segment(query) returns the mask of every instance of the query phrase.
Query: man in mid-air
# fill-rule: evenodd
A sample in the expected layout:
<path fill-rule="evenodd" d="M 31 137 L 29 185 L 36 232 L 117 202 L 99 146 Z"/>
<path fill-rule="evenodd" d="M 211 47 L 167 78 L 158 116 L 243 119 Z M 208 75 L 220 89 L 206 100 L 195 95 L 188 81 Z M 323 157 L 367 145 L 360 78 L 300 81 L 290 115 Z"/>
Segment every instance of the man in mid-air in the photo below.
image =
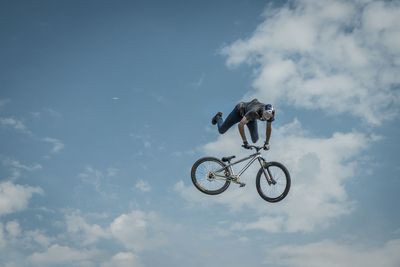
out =
<path fill-rule="evenodd" d="M 244 125 L 248 126 L 253 143 L 256 143 L 259 138 L 257 124 L 257 120 L 266 121 L 266 139 L 264 145 L 264 149 L 269 150 L 269 142 L 271 134 L 272 128 L 272 121 L 274 121 L 275 113 L 274 107 L 270 104 L 265 104 L 260 102 L 256 99 L 254 99 L 249 102 L 239 102 L 225 120 L 222 119 L 222 112 L 218 112 L 212 119 L 212 123 L 213 125 L 217 124 L 219 133 L 223 134 L 231 127 L 235 124 L 238 123 L 239 132 L 242 138 L 243 142 L 243 148 L 250 149 L 244 130 Z"/>

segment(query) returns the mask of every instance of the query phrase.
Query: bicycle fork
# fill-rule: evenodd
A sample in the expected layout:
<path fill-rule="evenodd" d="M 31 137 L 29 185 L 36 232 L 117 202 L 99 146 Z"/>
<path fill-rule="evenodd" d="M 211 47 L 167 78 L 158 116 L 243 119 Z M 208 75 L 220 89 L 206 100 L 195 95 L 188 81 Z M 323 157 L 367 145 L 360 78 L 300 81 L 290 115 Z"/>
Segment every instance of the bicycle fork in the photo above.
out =
<path fill-rule="evenodd" d="M 276 182 L 273 178 L 268 168 L 266 168 L 267 164 L 267 163 L 264 158 L 260 157 L 259 156 L 258 160 L 261 166 L 261 168 L 267 181 L 269 185 L 275 185 L 276 183 Z"/>

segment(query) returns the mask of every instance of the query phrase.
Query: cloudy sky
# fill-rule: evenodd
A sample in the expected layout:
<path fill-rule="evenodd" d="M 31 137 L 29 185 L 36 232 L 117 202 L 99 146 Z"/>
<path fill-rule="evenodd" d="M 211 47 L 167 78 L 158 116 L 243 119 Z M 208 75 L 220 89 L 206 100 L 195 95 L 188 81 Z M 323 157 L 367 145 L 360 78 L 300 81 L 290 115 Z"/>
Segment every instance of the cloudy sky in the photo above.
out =
<path fill-rule="evenodd" d="M 396 1 L 313 1 L 106 1 L 1 1 L 0 9 L 0 266 L 135 266 L 221 266 L 288 266 L 381 266 L 396 267 L 400 265 L 400 213 L 398 207 L 400 191 L 399 137 L 400 88 L 400 3 Z M 286 164 L 291 174 L 293 186 L 286 199 L 276 204 L 266 203 L 257 194 L 254 181 L 257 168 L 250 168 L 243 179 L 248 185 L 243 188 L 233 185 L 223 194 L 216 196 L 203 195 L 192 186 L 190 178 L 191 165 L 202 156 L 246 155 L 235 127 L 222 136 L 209 121 L 218 110 L 227 115 L 238 101 L 247 101 L 254 98 L 276 105 L 277 110 L 271 141 L 271 149 L 264 157 Z"/>

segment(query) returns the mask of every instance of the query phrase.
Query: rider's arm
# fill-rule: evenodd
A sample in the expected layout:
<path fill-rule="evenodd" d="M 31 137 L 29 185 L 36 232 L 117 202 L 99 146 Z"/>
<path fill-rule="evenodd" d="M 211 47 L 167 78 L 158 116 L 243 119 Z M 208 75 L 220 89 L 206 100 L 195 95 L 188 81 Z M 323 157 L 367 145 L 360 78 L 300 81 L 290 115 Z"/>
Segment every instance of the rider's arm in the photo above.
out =
<path fill-rule="evenodd" d="M 247 143 L 247 140 L 244 129 L 244 124 L 245 126 L 248 122 L 247 118 L 245 117 L 244 116 L 240 122 L 239 122 L 238 126 L 240 135 L 241 135 L 243 142 L 243 143 Z"/>
<path fill-rule="evenodd" d="M 272 122 L 270 122 L 268 121 L 266 125 L 266 139 L 265 143 L 268 144 L 269 144 L 270 136 L 271 138 L 272 126 Z"/>

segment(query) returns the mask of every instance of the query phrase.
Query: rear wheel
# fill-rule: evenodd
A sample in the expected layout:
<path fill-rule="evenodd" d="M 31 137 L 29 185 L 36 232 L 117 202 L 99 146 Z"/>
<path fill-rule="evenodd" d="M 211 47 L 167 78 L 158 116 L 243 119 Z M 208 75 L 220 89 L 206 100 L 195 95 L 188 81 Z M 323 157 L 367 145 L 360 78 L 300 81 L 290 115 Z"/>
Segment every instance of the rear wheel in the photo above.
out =
<path fill-rule="evenodd" d="M 230 185 L 230 181 L 227 179 L 230 175 L 229 171 L 226 166 L 222 161 L 217 158 L 211 157 L 205 157 L 196 161 L 193 166 L 191 170 L 191 175 L 192 181 L 196 188 L 202 192 L 206 194 L 213 195 L 219 194 L 225 191 Z"/>
<path fill-rule="evenodd" d="M 278 202 L 285 198 L 289 191 L 291 183 L 290 175 L 288 171 L 285 166 L 280 163 L 276 162 L 269 162 L 265 164 L 264 169 L 260 168 L 256 178 L 256 184 L 257 190 L 260 196 L 265 200 L 269 202 Z M 266 176 L 265 177 L 264 171 L 269 174 L 275 183 L 269 183 Z"/>

